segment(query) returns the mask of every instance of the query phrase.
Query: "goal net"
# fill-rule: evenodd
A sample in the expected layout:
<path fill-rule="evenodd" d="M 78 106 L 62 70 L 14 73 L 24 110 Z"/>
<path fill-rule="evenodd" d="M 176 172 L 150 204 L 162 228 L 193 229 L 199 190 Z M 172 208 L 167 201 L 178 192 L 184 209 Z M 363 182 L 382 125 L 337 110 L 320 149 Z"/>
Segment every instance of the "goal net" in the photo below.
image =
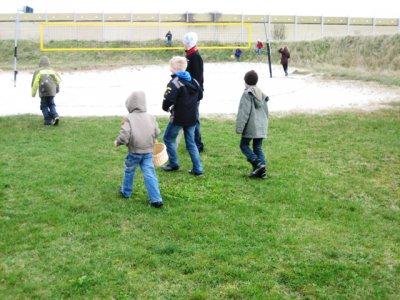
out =
<path fill-rule="evenodd" d="M 92 22 L 46 22 L 40 24 L 40 47 L 42 51 L 128 51 L 161 50 L 177 50 L 183 47 L 182 40 L 184 35 L 188 32 L 192 31 L 196 32 L 199 37 L 198 48 L 203 49 L 235 49 L 239 47 L 244 49 L 251 48 L 251 42 L 252 28 L 250 23 L 158 23 Z M 169 30 L 172 35 L 171 43 L 167 43 L 166 35 Z"/>

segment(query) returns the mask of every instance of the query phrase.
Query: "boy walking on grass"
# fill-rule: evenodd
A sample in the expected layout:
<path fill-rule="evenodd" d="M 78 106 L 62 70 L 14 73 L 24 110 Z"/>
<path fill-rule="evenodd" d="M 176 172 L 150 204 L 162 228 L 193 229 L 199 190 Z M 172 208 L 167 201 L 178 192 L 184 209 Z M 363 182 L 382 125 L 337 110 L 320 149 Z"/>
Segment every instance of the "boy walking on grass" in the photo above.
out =
<path fill-rule="evenodd" d="M 198 82 L 192 78 L 189 72 L 185 71 L 187 67 L 187 61 L 185 57 L 181 57 L 175 56 L 170 61 L 170 69 L 172 73 L 171 79 L 164 94 L 164 99 L 162 105 L 163 110 L 171 113 L 171 117 L 164 134 L 164 142 L 167 148 L 167 152 L 169 157 L 169 161 L 168 165 L 162 167 L 163 170 L 169 172 L 176 171 L 180 168 L 176 148 L 176 138 L 180 130 L 183 129 L 187 150 L 191 158 L 193 166 L 189 173 L 196 176 L 203 175 L 203 168 L 201 163 L 199 151 L 195 142 L 195 132 L 197 117 L 197 104 L 202 98 L 202 90 Z"/>
<path fill-rule="evenodd" d="M 245 84 L 245 89 L 242 95 L 239 106 L 236 123 L 236 132 L 242 135 L 240 143 L 240 149 L 252 166 L 253 170 L 249 175 L 250 178 L 260 178 L 265 179 L 267 178 L 266 165 L 266 161 L 262 146 L 263 139 L 267 137 L 268 123 L 268 119 L 269 115 L 267 102 L 269 99 L 261 90 L 257 85 L 258 79 L 258 74 L 253 70 L 246 73 L 244 78 Z M 249 147 L 251 140 L 253 143 L 253 149 Z"/>
<path fill-rule="evenodd" d="M 39 64 L 39 68 L 35 70 L 32 81 L 31 85 L 32 89 L 32 97 L 35 97 L 38 89 L 39 89 L 39 96 L 41 99 L 40 109 L 41 109 L 44 119 L 44 126 L 59 125 L 59 116 L 56 110 L 56 106 L 54 100 L 55 96 L 59 91 L 59 86 L 61 79 L 57 72 L 54 71 L 50 66 L 50 62 L 47 56 L 41 56 Z"/>
<path fill-rule="evenodd" d="M 147 113 L 145 95 L 143 91 L 135 91 L 127 98 L 125 105 L 130 115 L 124 117 L 121 123 L 120 133 L 114 143 L 115 147 L 125 144 L 128 148 L 128 153 L 125 160 L 123 185 L 119 189 L 120 195 L 125 198 L 129 198 L 133 192 L 133 182 L 137 166 L 139 165 L 141 169 L 150 203 L 151 207 L 159 208 L 163 205 L 162 198 L 159 189 L 158 180 L 153 161 L 153 148 L 156 137 L 161 133 L 155 117 Z"/>

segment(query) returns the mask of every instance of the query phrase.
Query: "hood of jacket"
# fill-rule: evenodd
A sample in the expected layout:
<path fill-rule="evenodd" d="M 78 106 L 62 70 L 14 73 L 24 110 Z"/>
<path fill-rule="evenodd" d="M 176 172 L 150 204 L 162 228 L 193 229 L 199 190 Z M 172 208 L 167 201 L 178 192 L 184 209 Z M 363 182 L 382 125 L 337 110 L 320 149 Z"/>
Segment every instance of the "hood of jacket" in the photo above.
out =
<path fill-rule="evenodd" d="M 259 87 L 255 85 L 253 86 L 246 85 L 246 90 L 247 92 L 252 94 L 255 98 L 255 107 L 257 108 L 261 106 L 264 100 L 263 97 L 263 93 Z"/>
<path fill-rule="evenodd" d="M 200 86 L 197 84 L 196 83 L 192 77 L 190 81 L 188 81 L 186 80 L 180 76 L 179 76 L 175 74 L 171 75 L 171 77 L 176 80 L 178 79 L 180 84 L 186 87 L 189 94 L 192 95 L 200 91 Z M 189 76 L 191 75 L 188 72 Z M 184 79 L 185 80 L 180 80 L 180 79 Z"/>
<path fill-rule="evenodd" d="M 47 56 L 43 56 L 40 58 L 39 67 L 41 68 L 50 67 L 50 62 L 48 57 Z"/>
<path fill-rule="evenodd" d="M 142 91 L 134 91 L 127 99 L 125 103 L 127 109 L 129 113 L 136 112 L 145 112 L 147 111 L 146 106 L 146 100 L 145 93 Z"/>

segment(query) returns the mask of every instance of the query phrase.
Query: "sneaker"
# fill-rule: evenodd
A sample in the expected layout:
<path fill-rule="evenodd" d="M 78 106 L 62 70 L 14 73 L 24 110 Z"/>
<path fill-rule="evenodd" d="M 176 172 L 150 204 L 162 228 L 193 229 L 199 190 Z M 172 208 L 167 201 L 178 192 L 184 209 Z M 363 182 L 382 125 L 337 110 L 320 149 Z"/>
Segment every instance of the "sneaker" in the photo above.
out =
<path fill-rule="evenodd" d="M 55 117 L 54 120 L 54 121 L 53 125 L 56 126 L 59 124 L 59 117 Z"/>
<path fill-rule="evenodd" d="M 128 199 L 130 197 L 125 196 L 125 195 L 122 190 L 122 186 L 120 186 L 119 189 L 119 193 L 122 198 Z"/>
<path fill-rule="evenodd" d="M 265 165 L 261 164 L 261 165 L 255 168 L 249 175 L 250 179 L 251 178 L 261 177 L 262 174 L 266 173 Z"/>
<path fill-rule="evenodd" d="M 165 165 L 167 166 L 162 166 L 161 169 L 165 171 L 170 172 L 179 170 L 179 166 L 174 167 L 169 165 Z"/>
<path fill-rule="evenodd" d="M 163 206 L 163 202 L 159 201 L 160 202 L 154 202 L 150 203 L 151 206 L 155 208 L 161 208 Z"/>
<path fill-rule="evenodd" d="M 262 179 L 268 179 L 268 176 L 266 170 L 264 173 L 260 174 L 259 178 L 260 177 Z"/>
<path fill-rule="evenodd" d="M 198 176 L 202 176 L 205 174 L 202 172 L 194 172 L 192 168 L 190 171 L 189 169 L 189 174 L 191 175 Z"/>

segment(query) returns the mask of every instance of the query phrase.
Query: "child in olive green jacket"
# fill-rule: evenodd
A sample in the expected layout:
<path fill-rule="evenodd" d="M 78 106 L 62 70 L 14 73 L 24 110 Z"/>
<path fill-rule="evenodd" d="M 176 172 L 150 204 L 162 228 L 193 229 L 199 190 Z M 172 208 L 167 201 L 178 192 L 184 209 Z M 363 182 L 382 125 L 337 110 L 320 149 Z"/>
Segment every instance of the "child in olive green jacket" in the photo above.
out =
<path fill-rule="evenodd" d="M 59 123 L 59 116 L 56 110 L 56 106 L 54 100 L 55 96 L 59 91 L 59 86 L 61 79 L 58 73 L 53 70 L 50 66 L 50 62 L 47 56 L 41 56 L 39 64 L 39 68 L 34 72 L 32 81 L 31 85 L 32 89 L 32 97 L 35 97 L 38 89 L 41 100 L 40 108 L 44 118 L 44 126 L 56 125 L 60 124 Z"/>

